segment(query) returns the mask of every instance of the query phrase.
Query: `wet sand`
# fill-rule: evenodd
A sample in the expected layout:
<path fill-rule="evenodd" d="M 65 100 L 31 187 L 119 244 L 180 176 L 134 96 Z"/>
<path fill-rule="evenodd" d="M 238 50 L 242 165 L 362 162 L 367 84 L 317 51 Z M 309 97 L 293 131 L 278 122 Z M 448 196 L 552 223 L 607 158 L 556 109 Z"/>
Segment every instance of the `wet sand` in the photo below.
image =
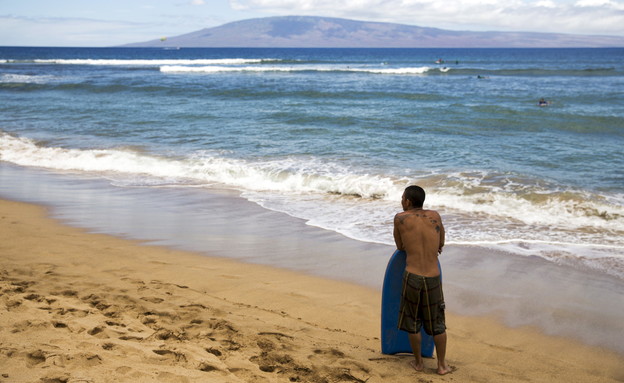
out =
<path fill-rule="evenodd" d="M 154 246 L 65 226 L 48 217 L 46 209 L 34 205 L 4 200 L 0 201 L 0 382 L 205 382 L 381 382 L 413 380 L 423 382 L 475 381 L 492 382 L 616 382 L 624 380 L 623 354 L 583 344 L 575 339 L 545 335 L 532 326 L 508 328 L 491 316 L 462 316 L 448 312 L 449 362 L 457 371 L 445 377 L 435 375 L 435 360 L 425 360 L 426 371 L 418 374 L 407 366 L 411 357 L 381 355 L 379 344 L 379 289 L 258 265 Z M 449 283 L 449 290 L 461 290 L 472 296 L 470 290 Z M 452 280 L 452 266 L 445 278 Z"/>

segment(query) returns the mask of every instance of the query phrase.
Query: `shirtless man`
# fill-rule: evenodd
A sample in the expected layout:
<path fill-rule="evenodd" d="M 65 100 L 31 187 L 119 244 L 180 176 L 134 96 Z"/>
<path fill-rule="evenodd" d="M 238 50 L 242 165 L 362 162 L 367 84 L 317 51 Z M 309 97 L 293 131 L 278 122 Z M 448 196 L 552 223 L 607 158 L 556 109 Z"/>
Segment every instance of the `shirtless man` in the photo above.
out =
<path fill-rule="evenodd" d="M 394 219 L 394 237 L 397 248 L 406 252 L 407 256 L 407 264 L 403 279 L 403 288 L 399 321 L 399 329 L 409 332 L 409 339 L 415 358 L 410 364 L 418 371 L 424 371 L 424 366 L 421 351 L 421 326 L 428 334 L 433 335 L 438 364 L 437 374 L 444 375 L 453 371 L 445 361 L 446 345 L 447 340 L 444 311 L 445 309 L 439 268 L 437 259 L 444 245 L 445 233 L 440 215 L 435 210 L 424 210 L 425 191 L 417 186 L 410 186 L 405 189 L 401 202 L 404 211 L 397 214 Z"/>

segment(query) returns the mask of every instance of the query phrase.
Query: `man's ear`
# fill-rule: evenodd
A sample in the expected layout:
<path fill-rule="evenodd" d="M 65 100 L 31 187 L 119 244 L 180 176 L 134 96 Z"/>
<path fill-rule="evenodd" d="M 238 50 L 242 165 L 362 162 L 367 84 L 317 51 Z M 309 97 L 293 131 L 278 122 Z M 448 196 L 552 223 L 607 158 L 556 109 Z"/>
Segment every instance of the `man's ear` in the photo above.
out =
<path fill-rule="evenodd" d="M 404 199 L 405 203 L 404 204 L 404 210 L 406 211 L 411 209 L 412 207 L 413 209 L 412 202 L 408 199 Z"/>

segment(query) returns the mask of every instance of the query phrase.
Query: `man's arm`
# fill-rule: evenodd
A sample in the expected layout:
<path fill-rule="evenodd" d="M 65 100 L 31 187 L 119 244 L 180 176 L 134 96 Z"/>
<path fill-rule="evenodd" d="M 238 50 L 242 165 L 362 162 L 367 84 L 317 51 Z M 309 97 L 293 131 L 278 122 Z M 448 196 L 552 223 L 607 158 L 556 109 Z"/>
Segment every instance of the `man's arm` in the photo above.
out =
<path fill-rule="evenodd" d="M 398 250 L 404 250 L 404 247 L 403 242 L 401 238 L 400 232 L 398 228 L 399 223 L 400 225 L 399 217 L 398 219 L 399 214 L 396 214 L 394 218 L 394 229 L 393 233 L 396 246 Z"/>
<path fill-rule="evenodd" d="M 439 220 L 439 235 L 440 233 L 439 245 L 438 254 L 441 254 L 443 246 L 445 245 L 445 231 L 444 227 L 442 223 L 441 217 L 438 214 Z"/>

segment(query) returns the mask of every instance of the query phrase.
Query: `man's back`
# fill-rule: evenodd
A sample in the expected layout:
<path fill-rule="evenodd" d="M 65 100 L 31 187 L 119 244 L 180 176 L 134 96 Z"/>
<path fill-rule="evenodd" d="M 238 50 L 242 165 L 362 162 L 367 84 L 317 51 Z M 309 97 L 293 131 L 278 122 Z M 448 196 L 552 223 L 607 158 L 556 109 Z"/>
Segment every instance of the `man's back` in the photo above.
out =
<path fill-rule="evenodd" d="M 439 214 L 433 210 L 424 210 L 420 208 L 411 208 L 396 215 L 394 221 L 394 235 L 396 244 L 398 249 L 403 250 L 407 253 L 407 265 L 406 270 L 413 274 L 430 277 L 439 275 L 439 271 L 437 257 L 444 244 L 444 228 Z"/>

